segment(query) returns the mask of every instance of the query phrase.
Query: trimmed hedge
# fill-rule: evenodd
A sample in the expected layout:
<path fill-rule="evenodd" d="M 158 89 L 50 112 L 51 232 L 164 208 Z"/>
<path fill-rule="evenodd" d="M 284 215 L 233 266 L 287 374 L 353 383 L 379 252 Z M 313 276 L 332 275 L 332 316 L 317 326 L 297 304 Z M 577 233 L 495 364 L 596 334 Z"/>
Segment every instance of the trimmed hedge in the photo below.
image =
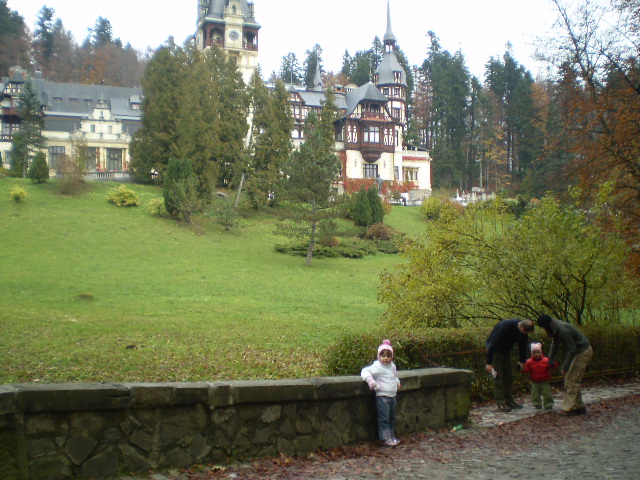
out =
<path fill-rule="evenodd" d="M 462 329 L 427 329 L 419 331 L 388 331 L 380 330 L 366 334 L 348 334 L 341 337 L 325 351 L 325 367 L 328 375 L 359 375 L 361 368 L 376 360 L 377 348 L 384 338 L 390 339 L 394 350 L 395 362 L 399 370 L 435 367 L 445 367 L 467 369 L 477 372 L 472 387 L 473 392 L 482 397 L 491 395 L 491 377 L 485 373 L 485 341 L 491 331 L 491 326 Z M 640 373 L 640 327 L 601 326 L 581 328 L 589 339 L 594 350 L 594 356 L 587 370 L 588 376 L 635 375 Z M 542 342 L 544 354 L 548 357 L 551 341 L 541 329 L 537 328 L 530 337 L 531 342 Z M 514 387 L 525 388 L 530 384 L 527 376 L 518 374 L 514 369 Z M 563 362 L 564 350 L 561 346 L 558 361 Z M 560 379 L 557 369 L 556 381 Z"/>

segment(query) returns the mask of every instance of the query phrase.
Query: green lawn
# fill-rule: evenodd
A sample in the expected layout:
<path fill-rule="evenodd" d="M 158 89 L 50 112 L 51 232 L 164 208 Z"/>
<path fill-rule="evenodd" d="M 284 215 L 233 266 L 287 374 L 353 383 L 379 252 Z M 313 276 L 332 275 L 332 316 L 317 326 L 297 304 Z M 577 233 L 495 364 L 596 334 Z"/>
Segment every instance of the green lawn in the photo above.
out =
<path fill-rule="evenodd" d="M 274 235 L 274 223 L 264 219 L 248 219 L 244 228 L 230 231 L 199 218 L 195 226 L 186 226 L 151 215 L 146 207 L 152 198 L 161 198 L 161 191 L 153 187 L 133 185 L 143 204 L 136 208 L 119 208 L 104 200 L 113 184 L 93 183 L 89 191 L 73 198 L 57 195 L 53 182 L 38 186 L 22 180 L 2 178 L 0 182 L 0 383 L 83 381 L 189 381 L 223 379 L 296 377 L 322 375 L 321 352 L 337 335 L 349 331 L 366 331 L 378 327 L 384 307 L 377 303 L 378 273 L 394 266 L 401 257 L 381 254 L 360 259 L 314 259 L 312 268 L 304 267 L 304 258 L 275 253 L 274 245 L 283 240 Z M 418 208 L 395 207 L 385 222 L 411 235 L 420 234 L 422 224 Z M 26 188 L 28 197 L 16 205 L 7 194 L 14 183 Z"/>

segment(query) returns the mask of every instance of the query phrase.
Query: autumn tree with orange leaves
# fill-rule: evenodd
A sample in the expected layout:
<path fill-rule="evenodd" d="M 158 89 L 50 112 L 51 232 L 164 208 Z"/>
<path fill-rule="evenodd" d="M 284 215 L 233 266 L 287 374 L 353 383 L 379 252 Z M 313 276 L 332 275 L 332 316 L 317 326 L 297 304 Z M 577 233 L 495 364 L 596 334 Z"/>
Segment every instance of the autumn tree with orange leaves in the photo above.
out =
<path fill-rule="evenodd" d="M 627 266 L 632 275 L 640 277 L 640 68 L 638 61 L 640 50 L 640 0 L 614 0 L 612 9 L 610 3 L 591 0 L 582 0 L 576 5 L 563 0 L 553 0 L 559 14 L 560 35 L 556 36 L 556 43 L 549 53 L 561 72 L 562 110 L 564 125 L 563 135 L 575 157 L 566 171 L 581 186 L 585 201 L 593 201 L 606 195 L 607 213 L 605 223 L 608 228 L 619 232 L 631 248 Z"/>

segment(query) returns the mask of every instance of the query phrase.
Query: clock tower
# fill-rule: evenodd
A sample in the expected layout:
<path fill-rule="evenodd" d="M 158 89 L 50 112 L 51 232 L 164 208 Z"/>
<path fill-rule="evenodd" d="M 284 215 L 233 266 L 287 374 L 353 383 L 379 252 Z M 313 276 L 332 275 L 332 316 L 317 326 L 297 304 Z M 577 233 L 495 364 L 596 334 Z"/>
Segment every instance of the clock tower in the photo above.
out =
<path fill-rule="evenodd" d="M 258 66 L 258 33 L 260 26 L 255 19 L 254 6 L 253 2 L 246 0 L 198 0 L 198 25 L 196 37 L 197 47 L 203 50 L 215 45 L 222 49 L 230 60 L 236 64 L 243 77 L 244 81 L 248 84 L 251 76 Z"/>

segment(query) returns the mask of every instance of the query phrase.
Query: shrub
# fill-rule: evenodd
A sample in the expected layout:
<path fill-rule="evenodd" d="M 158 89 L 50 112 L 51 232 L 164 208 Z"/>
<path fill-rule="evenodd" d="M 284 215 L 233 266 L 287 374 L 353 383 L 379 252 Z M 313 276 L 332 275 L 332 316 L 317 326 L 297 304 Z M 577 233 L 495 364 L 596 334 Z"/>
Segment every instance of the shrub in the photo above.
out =
<path fill-rule="evenodd" d="M 394 241 L 388 240 L 376 240 L 375 245 L 378 251 L 382 253 L 389 254 L 397 254 L 400 252 L 400 248 Z"/>
<path fill-rule="evenodd" d="M 377 249 L 373 243 L 359 239 L 347 239 L 340 241 L 339 245 L 333 246 L 325 246 L 320 243 L 317 244 L 314 251 L 314 257 L 319 258 L 335 258 L 339 257 L 352 258 L 361 258 L 366 255 L 373 255 L 377 253 Z M 284 253 L 296 256 L 306 256 L 308 249 L 308 243 L 301 241 L 288 244 L 279 244 L 275 247 L 277 252 Z"/>
<path fill-rule="evenodd" d="M 421 212 L 425 217 L 429 221 L 437 220 L 448 214 L 453 214 L 456 212 L 461 212 L 465 209 L 459 204 L 453 204 L 449 199 L 438 196 L 432 196 L 423 200 L 421 208 Z"/>
<path fill-rule="evenodd" d="M 340 337 L 326 349 L 323 359 L 326 375 L 357 375 L 362 367 L 369 364 L 375 359 L 378 345 L 385 339 L 390 339 L 394 350 L 394 360 L 399 370 L 422 368 L 440 367 L 468 369 L 477 373 L 473 381 L 472 390 L 481 396 L 489 396 L 491 391 L 491 379 L 489 375 L 484 374 L 485 358 L 485 343 L 492 326 L 459 329 L 451 328 L 434 328 L 430 329 L 393 331 L 381 328 L 367 334 L 346 334 Z M 640 339 L 640 327 L 605 326 L 581 328 L 598 354 L 594 356 L 588 367 L 590 376 L 604 375 L 613 372 L 635 375 L 640 371 L 640 357 L 636 353 L 638 343 Z M 531 342 L 542 342 L 545 355 L 549 352 L 551 341 L 539 328 L 529 335 Z M 528 386 L 528 377 L 518 374 L 514 379 L 514 386 L 524 388 Z M 564 361 L 565 349 L 561 346 L 559 361 Z M 555 380 L 561 380 L 559 369 L 553 372 Z"/>
<path fill-rule="evenodd" d="M 28 170 L 28 174 L 30 179 L 35 183 L 42 183 L 46 182 L 49 178 L 49 168 L 46 159 L 45 154 L 39 151 L 35 156 L 35 157 Z"/>
<path fill-rule="evenodd" d="M 165 207 L 164 200 L 155 198 L 151 200 L 148 205 L 150 213 L 155 216 L 165 217 L 168 213 Z"/>
<path fill-rule="evenodd" d="M 9 194 L 11 199 L 16 203 L 20 202 L 20 201 L 28 196 L 27 192 L 21 187 L 17 185 L 13 185 L 10 190 Z"/>
<path fill-rule="evenodd" d="M 375 223 L 368 228 L 364 238 L 370 239 L 381 240 L 391 240 L 393 236 L 393 230 L 389 227 L 381 223 Z"/>
<path fill-rule="evenodd" d="M 320 244 L 327 247 L 334 247 L 339 246 L 341 242 L 339 237 L 338 237 L 334 235 L 325 235 L 320 238 Z"/>
<path fill-rule="evenodd" d="M 132 190 L 124 185 L 118 185 L 111 190 L 107 198 L 107 201 L 116 205 L 117 206 L 138 206 L 139 202 L 138 195 Z"/>

